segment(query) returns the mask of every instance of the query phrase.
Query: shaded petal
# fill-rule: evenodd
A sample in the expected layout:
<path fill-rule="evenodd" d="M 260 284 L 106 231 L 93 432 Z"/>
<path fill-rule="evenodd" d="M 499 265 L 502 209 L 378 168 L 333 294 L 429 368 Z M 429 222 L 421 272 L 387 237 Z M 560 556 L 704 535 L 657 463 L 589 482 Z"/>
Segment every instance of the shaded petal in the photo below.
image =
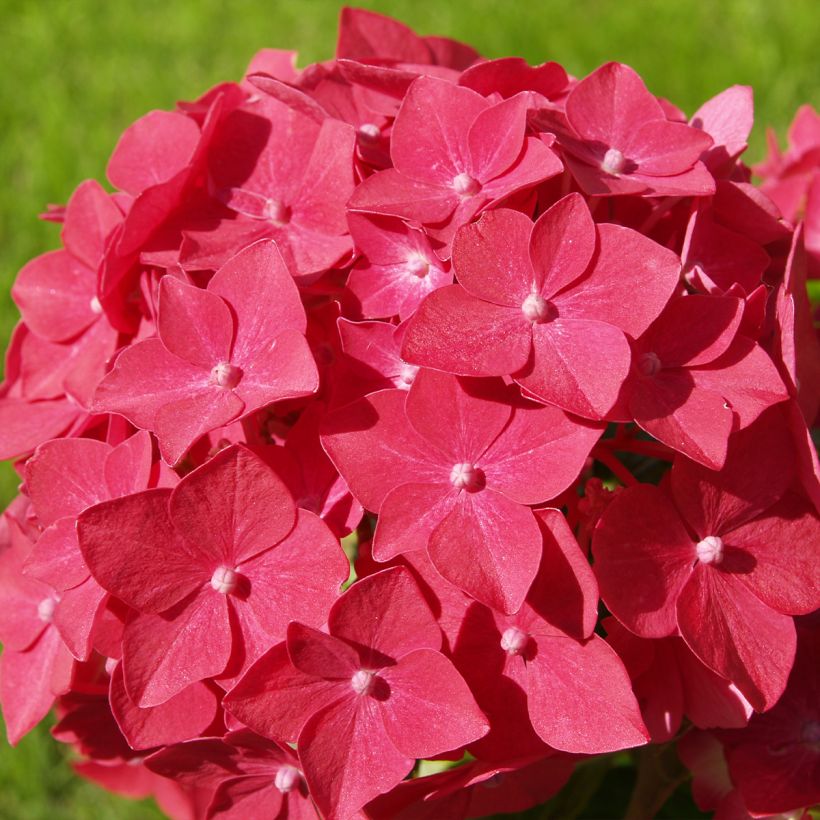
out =
<path fill-rule="evenodd" d="M 338 684 L 339 695 L 346 694 L 353 698 L 353 691 L 350 682 L 352 676 L 360 667 L 359 655 L 347 642 L 321 631 L 303 625 L 295 621 L 290 623 L 287 632 L 287 649 L 291 664 L 299 671 L 306 675 Z"/>
<path fill-rule="evenodd" d="M 464 169 L 475 179 L 485 181 L 496 178 L 513 164 L 521 152 L 525 137 L 528 96 L 522 93 L 509 98 L 480 112 L 469 127 L 467 139 L 468 167 Z"/>
<path fill-rule="evenodd" d="M 486 605 L 503 612 L 516 612 L 521 605 L 538 570 L 542 549 L 541 534 L 531 510 L 489 489 L 474 493 L 462 492 L 454 508 L 432 533 L 428 548 L 430 557 L 439 573 L 446 579 Z"/>
<path fill-rule="evenodd" d="M 695 544 L 685 528 L 677 511 L 665 493 L 653 485 L 639 485 L 627 489 L 615 496 L 607 508 L 593 534 L 592 544 L 595 571 L 600 587 L 601 595 L 610 611 L 629 629 L 639 636 L 657 638 L 673 634 L 676 626 L 675 602 L 691 574 L 696 557 Z"/>

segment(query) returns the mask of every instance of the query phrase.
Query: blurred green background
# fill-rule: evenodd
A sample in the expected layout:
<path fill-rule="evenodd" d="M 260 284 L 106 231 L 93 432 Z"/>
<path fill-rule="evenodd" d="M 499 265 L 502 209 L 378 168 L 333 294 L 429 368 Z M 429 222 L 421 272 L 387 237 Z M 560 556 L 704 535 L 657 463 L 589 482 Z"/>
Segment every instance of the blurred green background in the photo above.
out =
<path fill-rule="evenodd" d="M 176 100 L 193 98 L 218 81 L 240 78 L 250 58 L 259 47 L 298 48 L 301 64 L 333 56 L 339 3 L 326 0 L 263 3 L 256 0 L 142 0 L 138 3 L 115 3 L 108 0 L 0 0 L 0 336 L 4 348 L 17 315 L 8 293 L 16 272 L 28 258 L 58 245 L 58 227 L 36 219 L 47 203 L 64 203 L 75 186 L 86 177 L 103 178 L 106 162 L 119 134 L 128 124 L 151 108 L 170 108 Z M 754 86 L 757 118 L 748 159 L 756 162 L 763 155 L 765 126 L 771 125 L 784 135 L 795 109 L 803 102 L 818 103 L 818 0 L 772 3 L 767 0 L 557 0 L 541 3 L 491 0 L 395 0 L 358 4 L 399 18 L 421 33 L 446 35 L 467 41 L 488 57 L 519 55 L 534 63 L 555 59 L 578 76 L 609 60 L 622 60 L 638 70 L 654 93 L 668 97 L 689 113 L 724 88 L 737 82 Z M 41 728 L 12 751 L 0 739 L 0 820 L 55 820 L 151 818 L 159 816 L 150 805 L 123 802 L 73 778 L 61 750 Z M 8 466 L 0 477 L 3 501 L 10 499 L 17 482 Z M 693 816 L 691 804 L 670 809 Z M 620 816 L 614 801 L 611 816 Z"/>

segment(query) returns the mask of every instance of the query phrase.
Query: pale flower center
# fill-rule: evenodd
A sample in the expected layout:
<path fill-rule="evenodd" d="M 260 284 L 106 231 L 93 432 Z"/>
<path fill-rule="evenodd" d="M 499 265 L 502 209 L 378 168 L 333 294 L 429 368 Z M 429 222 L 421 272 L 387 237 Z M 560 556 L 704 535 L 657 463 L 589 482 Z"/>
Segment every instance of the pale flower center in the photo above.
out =
<path fill-rule="evenodd" d="M 46 623 L 51 623 L 56 608 L 57 602 L 54 598 L 49 597 L 40 601 L 37 608 L 37 615 L 40 620 Z"/>
<path fill-rule="evenodd" d="M 235 570 L 225 566 L 220 566 L 214 571 L 210 582 L 213 589 L 218 592 L 225 595 L 233 593 L 239 584 L 240 576 Z"/>
<path fill-rule="evenodd" d="M 502 633 L 500 645 L 502 649 L 509 655 L 520 655 L 526 646 L 529 639 L 529 635 L 516 627 L 510 627 Z"/>
<path fill-rule="evenodd" d="M 401 389 L 409 388 L 413 383 L 419 370 L 418 366 L 404 364 L 398 377 L 399 385 Z"/>
<path fill-rule="evenodd" d="M 455 464 L 452 469 L 450 475 L 450 481 L 456 489 L 463 489 L 469 492 L 474 492 L 480 490 L 485 486 L 486 480 L 484 472 L 472 463 L 465 462 Z"/>
<path fill-rule="evenodd" d="M 696 545 L 696 552 L 698 560 L 702 563 L 707 564 L 718 564 L 722 561 L 724 553 L 724 545 L 722 539 L 717 536 L 707 536 Z"/>
<path fill-rule="evenodd" d="M 220 362 L 212 368 L 211 375 L 211 381 L 223 388 L 235 388 L 241 379 L 242 373 L 241 369 L 227 362 Z"/>
<path fill-rule="evenodd" d="M 414 255 L 408 259 L 406 264 L 408 272 L 420 279 L 426 277 L 430 268 L 429 262 L 422 255 Z"/>
<path fill-rule="evenodd" d="M 460 173 L 452 179 L 452 186 L 456 193 L 466 197 L 475 195 L 480 191 L 481 185 L 478 180 L 465 173 Z"/>
<path fill-rule="evenodd" d="M 360 669 L 354 673 L 351 679 L 351 687 L 358 695 L 367 695 L 372 691 L 374 684 L 375 672 L 368 670 Z"/>
<path fill-rule="evenodd" d="M 661 369 L 662 365 L 658 356 L 653 352 L 648 352 L 641 355 L 638 359 L 636 366 L 639 373 L 645 377 L 654 377 Z"/>
<path fill-rule="evenodd" d="M 521 309 L 524 316 L 527 320 L 536 323 L 543 323 L 549 320 L 553 314 L 552 306 L 539 293 L 530 293 L 521 304 Z"/>
<path fill-rule="evenodd" d="M 101 314 L 103 310 L 101 303 L 96 294 L 90 301 L 89 305 L 91 310 L 95 314 Z"/>
<path fill-rule="evenodd" d="M 381 132 L 378 126 L 373 123 L 365 123 L 360 126 L 357 131 L 357 136 L 362 143 L 371 144 L 377 142 L 381 135 Z"/>
<path fill-rule="evenodd" d="M 620 174 L 624 169 L 626 162 L 625 158 L 622 152 L 615 148 L 609 148 L 605 154 L 600 166 L 603 171 L 609 174 L 614 175 Z"/>
<path fill-rule="evenodd" d="M 297 785 L 300 779 L 301 775 L 298 769 L 290 765 L 283 765 L 276 773 L 274 783 L 276 788 L 281 792 L 286 794 L 293 790 Z"/>

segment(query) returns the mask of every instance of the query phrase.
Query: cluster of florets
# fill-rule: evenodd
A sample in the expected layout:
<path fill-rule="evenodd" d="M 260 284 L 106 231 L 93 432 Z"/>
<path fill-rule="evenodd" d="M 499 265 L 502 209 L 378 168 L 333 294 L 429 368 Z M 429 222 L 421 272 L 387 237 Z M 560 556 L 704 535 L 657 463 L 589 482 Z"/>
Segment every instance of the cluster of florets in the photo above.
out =
<path fill-rule="evenodd" d="M 57 706 L 56 738 L 79 752 L 78 772 L 118 792 L 153 795 L 172 817 L 463 818 L 522 809 L 550 798 L 588 757 L 651 744 L 677 743 L 700 805 L 744 817 L 798 809 L 820 801 L 820 634 L 811 615 L 820 604 L 820 484 L 810 433 L 820 402 L 820 357 L 805 282 L 820 261 L 820 120 L 810 108 L 800 112 L 787 153 L 772 152 L 761 191 L 740 159 L 752 124 L 751 90 L 736 85 L 706 103 L 691 117 L 651 94 L 633 69 L 613 62 L 578 80 L 554 62 L 532 67 L 518 59 L 484 60 L 462 43 L 417 34 L 368 11 L 344 10 L 336 59 L 296 70 L 294 52 L 263 50 L 242 82 L 221 84 L 196 101 L 146 115 L 124 132 L 107 167 L 114 194 L 88 180 L 46 218 L 62 224 L 63 247 L 25 265 L 12 291 L 23 318 L 11 340 L 0 406 L 0 457 L 17 459 L 22 491 L 4 515 L 0 561 L 1 702 L 13 744 Z"/>

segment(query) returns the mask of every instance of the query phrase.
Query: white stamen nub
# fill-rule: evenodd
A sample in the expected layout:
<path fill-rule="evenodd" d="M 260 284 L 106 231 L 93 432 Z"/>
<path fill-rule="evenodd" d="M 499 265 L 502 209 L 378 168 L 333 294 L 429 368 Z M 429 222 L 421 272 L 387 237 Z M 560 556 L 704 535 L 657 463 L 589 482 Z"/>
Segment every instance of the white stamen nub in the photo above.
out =
<path fill-rule="evenodd" d="M 462 489 L 472 492 L 482 489 L 484 487 L 486 479 L 482 470 L 471 463 L 456 463 L 452 469 L 450 475 L 450 480 L 453 486 L 457 489 Z"/>
<path fill-rule="evenodd" d="M 429 262 L 423 257 L 419 255 L 415 255 L 407 260 L 407 270 L 413 275 L 421 279 L 428 275 L 430 267 Z"/>
<path fill-rule="evenodd" d="M 381 132 L 378 126 L 372 123 L 365 123 L 360 126 L 357 131 L 357 136 L 362 143 L 369 144 L 375 143 L 381 137 Z"/>
<path fill-rule="evenodd" d="M 91 310 L 95 314 L 101 314 L 103 310 L 101 303 L 96 294 L 90 301 L 89 305 Z"/>
<path fill-rule="evenodd" d="M 239 583 L 239 574 L 234 570 L 224 566 L 220 566 L 214 572 L 210 582 L 213 589 L 218 592 L 226 595 L 235 591 Z"/>
<path fill-rule="evenodd" d="M 640 375 L 647 377 L 653 377 L 661 370 L 662 366 L 660 359 L 654 352 L 648 352 L 643 354 L 638 358 L 636 366 Z"/>
<path fill-rule="evenodd" d="M 521 306 L 522 313 L 526 319 L 534 323 L 541 323 L 545 322 L 550 318 L 552 311 L 550 304 L 538 293 L 531 293 L 526 297 Z"/>
<path fill-rule="evenodd" d="M 300 779 L 301 775 L 298 769 L 290 765 L 284 765 L 276 772 L 274 783 L 276 788 L 281 792 L 286 794 L 293 790 L 297 785 Z"/>
<path fill-rule="evenodd" d="M 364 695 L 368 694 L 373 689 L 375 672 L 361 669 L 355 672 L 351 678 L 351 687 L 357 694 Z"/>
<path fill-rule="evenodd" d="M 38 618 L 45 623 L 51 623 L 56 607 L 57 601 L 53 598 L 49 597 L 44 599 L 39 602 L 37 609 Z"/>
<path fill-rule="evenodd" d="M 722 561 L 724 552 L 724 545 L 722 539 L 717 536 L 707 536 L 696 545 L 696 552 L 698 560 L 702 563 L 707 564 L 717 564 Z"/>
<path fill-rule="evenodd" d="M 220 362 L 212 368 L 211 375 L 212 381 L 222 388 L 234 388 L 240 381 L 242 374 L 241 369 L 227 362 Z"/>
<path fill-rule="evenodd" d="M 500 644 L 502 649 L 510 655 L 517 655 L 522 653 L 527 644 L 529 637 L 526 633 L 516 627 L 509 627 L 502 635 Z"/>
<path fill-rule="evenodd" d="M 466 173 L 461 173 L 453 178 L 452 185 L 455 192 L 462 196 L 472 196 L 478 193 L 481 188 L 481 183 Z"/>
<path fill-rule="evenodd" d="M 609 148 L 606 152 L 600 166 L 603 171 L 609 174 L 616 175 L 621 173 L 624 169 L 626 162 L 625 158 L 622 152 L 615 148 Z"/>
<path fill-rule="evenodd" d="M 280 225 L 284 225 L 290 222 L 291 216 L 291 209 L 281 201 L 273 199 L 268 199 L 265 204 L 264 211 L 264 217 L 275 224 Z"/>
<path fill-rule="evenodd" d="M 419 366 L 404 364 L 398 377 L 399 385 L 398 385 L 400 389 L 408 389 L 413 383 L 419 370 Z"/>

